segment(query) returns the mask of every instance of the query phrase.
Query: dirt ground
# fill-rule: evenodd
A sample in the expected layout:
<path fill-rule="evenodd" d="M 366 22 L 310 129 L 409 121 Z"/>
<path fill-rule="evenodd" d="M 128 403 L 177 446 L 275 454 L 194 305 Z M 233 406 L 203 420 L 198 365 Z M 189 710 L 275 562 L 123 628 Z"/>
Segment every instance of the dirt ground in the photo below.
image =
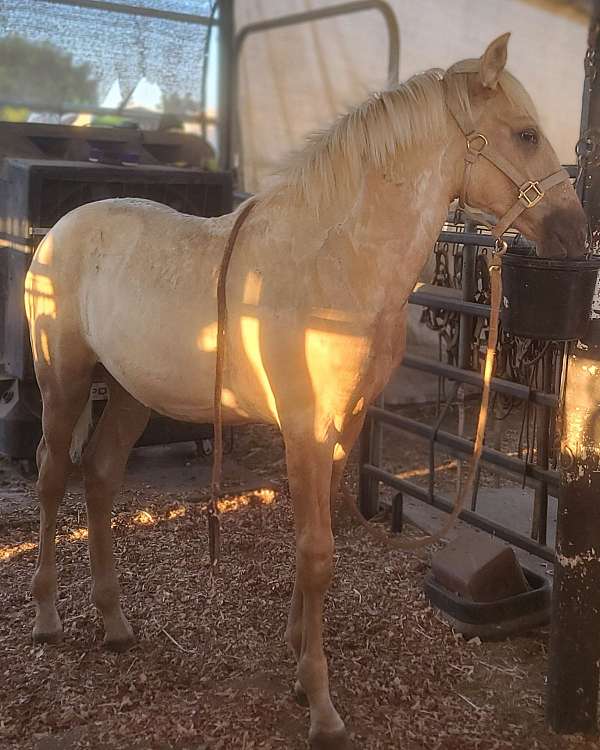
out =
<path fill-rule="evenodd" d="M 254 427 L 238 430 L 232 457 L 258 476 L 265 489 L 239 497 L 223 518 L 223 561 L 216 581 L 209 583 L 203 496 L 188 482 L 159 487 L 129 482 L 116 503 L 113 526 L 125 610 L 139 639 L 137 645 L 122 655 L 102 650 L 100 623 L 90 602 L 84 508 L 78 484 L 73 485 L 63 506 L 58 532 L 59 606 L 66 638 L 60 646 L 33 646 L 30 639 L 33 610 L 28 588 L 36 556 L 37 510 L 27 499 L 33 494 L 33 482 L 19 479 L 7 465 L 0 472 L 0 496 L 16 498 L 0 517 L 0 748 L 4 750 L 146 749 L 151 750 L 297 749 L 306 747 L 307 713 L 291 696 L 294 666 L 283 637 L 293 578 L 293 528 L 280 439 L 271 429 Z M 326 642 L 334 701 L 347 724 L 356 750 L 399 748 L 406 750 L 598 750 L 598 741 L 580 737 L 560 738 L 544 729 L 543 703 L 548 631 L 497 643 L 465 642 L 429 606 L 421 589 L 430 551 L 419 557 L 381 549 L 349 520 L 343 520 L 336 536 L 336 572 L 326 609 Z M 423 469 L 426 452 L 410 448 L 401 464 L 406 470 Z M 206 473 L 210 460 L 190 456 L 184 463 Z"/>

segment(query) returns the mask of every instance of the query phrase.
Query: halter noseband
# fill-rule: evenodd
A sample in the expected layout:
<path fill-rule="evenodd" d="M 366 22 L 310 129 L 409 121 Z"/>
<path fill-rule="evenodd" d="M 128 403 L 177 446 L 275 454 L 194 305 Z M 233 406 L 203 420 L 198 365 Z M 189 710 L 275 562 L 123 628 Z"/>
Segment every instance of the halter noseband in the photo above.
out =
<path fill-rule="evenodd" d="M 518 189 L 518 199 L 493 227 L 483 220 L 495 238 L 498 245 L 503 245 L 502 236 L 522 212 L 537 205 L 544 197 L 547 191 L 554 186 L 571 178 L 565 170 L 561 169 L 541 180 L 532 181 L 527 179 L 495 149 L 489 143 L 485 135 L 476 130 L 475 125 L 469 113 L 456 107 L 446 86 L 446 98 L 448 109 L 466 140 L 465 169 L 459 201 L 459 206 L 469 213 L 482 216 L 483 212 L 467 204 L 467 192 L 474 166 L 480 156 L 484 157 L 507 177 Z"/>

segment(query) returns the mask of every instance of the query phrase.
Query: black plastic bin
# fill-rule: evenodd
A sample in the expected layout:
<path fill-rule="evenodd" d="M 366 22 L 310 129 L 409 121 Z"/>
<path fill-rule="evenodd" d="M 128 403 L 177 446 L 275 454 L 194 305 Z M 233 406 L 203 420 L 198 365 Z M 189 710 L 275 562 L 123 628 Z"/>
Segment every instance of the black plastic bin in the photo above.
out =
<path fill-rule="evenodd" d="M 600 256 L 593 256 L 588 259 L 573 259 L 559 260 L 526 255 L 512 251 L 506 254 L 502 261 L 503 296 L 500 315 L 503 328 L 507 333 L 528 338 L 562 341 L 582 338 L 587 331 L 600 263 Z"/>
<path fill-rule="evenodd" d="M 530 587 L 529 591 L 493 602 L 476 602 L 467 600 L 445 589 L 429 572 L 425 578 L 424 589 L 432 605 L 442 611 L 449 622 L 457 631 L 468 637 L 478 636 L 483 639 L 496 640 L 527 631 L 548 623 L 550 619 L 551 601 L 551 589 L 549 581 L 546 577 L 523 566 L 523 571 Z"/>

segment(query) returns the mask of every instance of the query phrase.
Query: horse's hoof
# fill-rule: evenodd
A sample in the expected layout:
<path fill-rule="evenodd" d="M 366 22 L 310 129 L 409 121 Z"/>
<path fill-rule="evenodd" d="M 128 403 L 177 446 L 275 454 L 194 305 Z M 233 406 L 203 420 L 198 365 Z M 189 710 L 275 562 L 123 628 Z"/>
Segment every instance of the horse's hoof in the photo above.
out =
<path fill-rule="evenodd" d="M 309 735 L 309 745 L 312 750 L 349 750 L 350 746 L 348 733 L 345 728 L 332 732 L 318 731 Z"/>
<path fill-rule="evenodd" d="M 305 707 L 309 707 L 309 703 L 307 695 L 302 685 L 298 679 L 294 685 L 292 691 L 296 701 L 300 706 Z"/>
<path fill-rule="evenodd" d="M 62 629 L 51 631 L 38 629 L 34 627 L 32 634 L 32 639 L 35 644 L 48 644 L 55 645 L 59 644 L 63 641 L 64 635 Z"/>
<path fill-rule="evenodd" d="M 103 647 L 114 652 L 125 652 L 136 643 L 136 639 L 132 627 L 121 611 L 120 607 L 109 616 L 104 614 L 104 634 Z"/>
<path fill-rule="evenodd" d="M 113 652 L 122 653 L 128 650 L 136 643 L 136 638 L 132 633 L 124 636 L 116 638 L 105 638 L 103 642 L 104 648 Z"/>

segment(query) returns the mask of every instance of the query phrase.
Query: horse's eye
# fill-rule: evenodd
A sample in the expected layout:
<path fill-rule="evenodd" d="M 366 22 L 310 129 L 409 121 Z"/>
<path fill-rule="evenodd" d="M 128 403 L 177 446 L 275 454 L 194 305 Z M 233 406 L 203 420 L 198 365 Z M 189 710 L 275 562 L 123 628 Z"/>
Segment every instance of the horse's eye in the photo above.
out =
<path fill-rule="evenodd" d="M 532 128 L 528 128 L 520 132 L 519 135 L 520 139 L 525 142 L 532 145 L 538 145 L 538 134 L 536 130 Z"/>

